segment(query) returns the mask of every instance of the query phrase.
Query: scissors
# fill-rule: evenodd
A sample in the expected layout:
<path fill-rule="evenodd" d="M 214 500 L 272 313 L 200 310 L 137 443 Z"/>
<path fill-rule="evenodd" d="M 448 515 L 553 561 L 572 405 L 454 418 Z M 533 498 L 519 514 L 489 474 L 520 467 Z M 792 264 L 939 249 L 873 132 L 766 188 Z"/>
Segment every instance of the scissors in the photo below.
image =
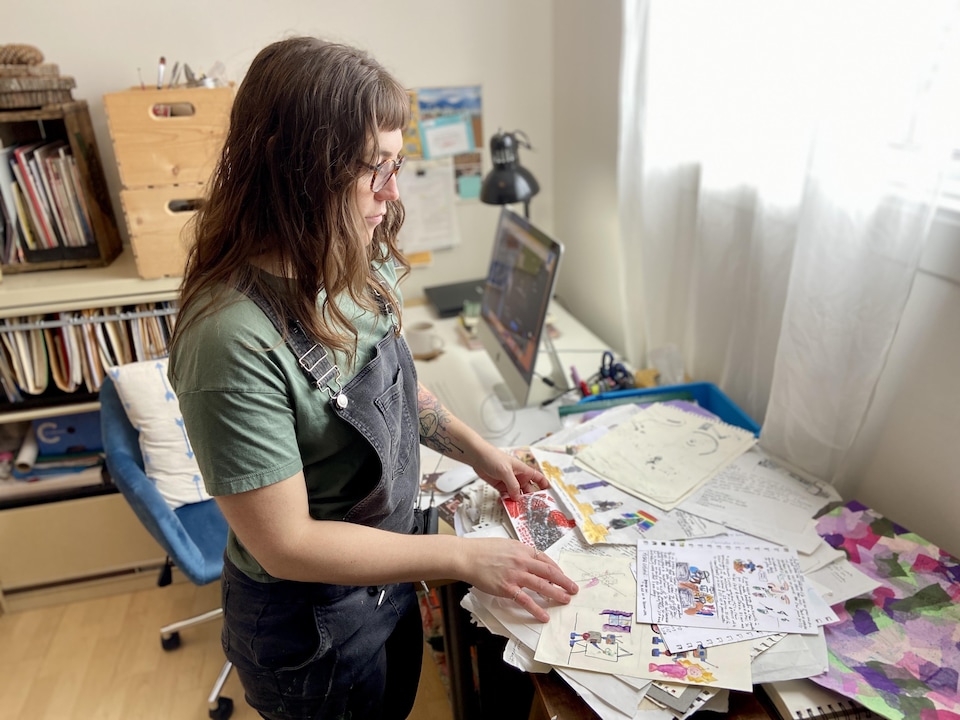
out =
<path fill-rule="evenodd" d="M 633 386 L 633 379 L 631 374 L 622 363 L 616 362 L 612 351 L 603 351 L 600 373 L 601 378 L 609 380 L 618 388 L 628 388 Z"/>

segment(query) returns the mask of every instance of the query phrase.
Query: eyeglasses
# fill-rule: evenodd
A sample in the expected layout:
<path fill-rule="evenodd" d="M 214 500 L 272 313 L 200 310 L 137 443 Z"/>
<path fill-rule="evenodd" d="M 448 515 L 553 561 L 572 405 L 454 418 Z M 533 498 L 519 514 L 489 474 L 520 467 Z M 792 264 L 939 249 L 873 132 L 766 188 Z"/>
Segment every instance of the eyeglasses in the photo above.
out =
<path fill-rule="evenodd" d="M 401 157 L 396 160 L 392 159 L 387 159 L 376 165 L 371 165 L 366 163 L 362 164 L 373 173 L 370 186 L 371 191 L 375 193 L 381 191 L 393 176 L 399 173 L 403 166 L 406 157 Z"/>

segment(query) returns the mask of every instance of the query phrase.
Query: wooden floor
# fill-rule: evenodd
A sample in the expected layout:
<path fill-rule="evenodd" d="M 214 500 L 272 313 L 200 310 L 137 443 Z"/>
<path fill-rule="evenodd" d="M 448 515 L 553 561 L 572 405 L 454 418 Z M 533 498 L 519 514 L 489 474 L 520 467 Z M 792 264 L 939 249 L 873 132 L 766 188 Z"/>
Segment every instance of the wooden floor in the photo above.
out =
<path fill-rule="evenodd" d="M 27 610 L 0 616 L 0 720 L 205 720 L 208 716 L 206 699 L 224 661 L 219 642 L 220 621 L 211 622 L 181 631 L 182 647 L 166 653 L 160 646 L 159 627 L 217 607 L 220 593 L 216 583 L 200 588 L 184 582 L 168 586 L 34 610 Z M 423 672 L 412 720 L 448 720 L 453 717 L 441 676 L 429 653 L 425 650 Z M 235 701 L 234 720 L 257 720 L 260 716 L 246 704 L 236 675 L 232 673 L 223 693 Z"/>

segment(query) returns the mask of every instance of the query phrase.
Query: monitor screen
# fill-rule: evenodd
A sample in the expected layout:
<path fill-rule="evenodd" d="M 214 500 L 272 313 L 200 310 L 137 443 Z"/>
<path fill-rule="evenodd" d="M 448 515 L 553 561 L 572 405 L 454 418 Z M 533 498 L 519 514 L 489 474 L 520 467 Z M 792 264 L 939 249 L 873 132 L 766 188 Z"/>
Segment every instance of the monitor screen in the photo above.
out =
<path fill-rule="evenodd" d="M 530 397 L 540 343 L 543 335 L 548 308 L 556 281 L 562 246 L 522 217 L 504 207 L 497 227 L 492 256 L 483 292 L 478 336 L 505 382 L 509 395 L 505 396 L 497 389 L 501 400 L 511 400 L 521 407 L 538 398 Z M 549 393 L 556 394 L 556 389 L 546 388 Z"/>

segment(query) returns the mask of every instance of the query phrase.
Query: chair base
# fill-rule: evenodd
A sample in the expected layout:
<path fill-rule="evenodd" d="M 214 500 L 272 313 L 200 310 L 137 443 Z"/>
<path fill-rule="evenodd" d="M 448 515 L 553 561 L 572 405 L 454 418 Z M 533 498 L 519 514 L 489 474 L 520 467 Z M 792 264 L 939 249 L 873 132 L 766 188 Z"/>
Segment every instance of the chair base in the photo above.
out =
<path fill-rule="evenodd" d="M 228 660 L 224 664 L 210 693 L 207 700 L 209 717 L 213 720 L 228 720 L 233 711 L 233 703 L 232 699 L 220 695 L 233 667 L 232 663 Z M 161 642 L 163 649 L 168 651 L 179 647 L 180 643 L 179 630 L 183 629 L 221 618 L 223 614 L 222 608 L 218 608 L 202 614 L 161 627 Z"/>
<path fill-rule="evenodd" d="M 232 699 L 220 695 L 233 667 L 232 663 L 228 660 L 224 664 L 219 674 L 216 682 L 208 698 L 208 714 L 211 720 L 226 720 L 231 716 L 233 709 L 233 703 Z"/>
<path fill-rule="evenodd" d="M 222 608 L 217 608 L 206 613 L 167 625 L 161 628 L 161 639 L 168 638 L 182 629 L 194 626 L 220 618 L 223 614 Z"/>

